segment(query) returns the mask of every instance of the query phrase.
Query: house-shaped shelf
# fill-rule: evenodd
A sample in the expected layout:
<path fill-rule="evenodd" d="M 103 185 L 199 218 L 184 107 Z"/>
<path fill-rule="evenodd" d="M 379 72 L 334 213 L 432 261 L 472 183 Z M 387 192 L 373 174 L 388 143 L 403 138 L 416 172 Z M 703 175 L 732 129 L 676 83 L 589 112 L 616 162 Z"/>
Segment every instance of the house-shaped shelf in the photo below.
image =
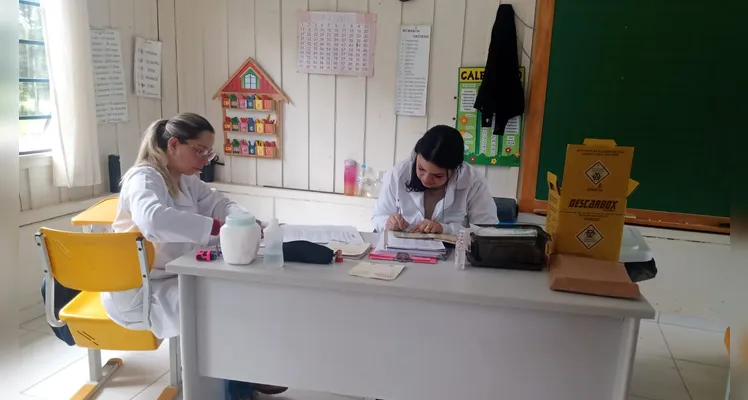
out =
<path fill-rule="evenodd" d="M 253 59 L 249 57 L 242 66 L 235 71 L 213 96 L 213 100 L 220 99 L 222 108 L 224 140 L 224 154 L 231 156 L 238 156 L 281 159 L 282 131 L 281 127 L 283 102 L 289 102 L 288 98 L 283 92 L 258 65 Z"/>

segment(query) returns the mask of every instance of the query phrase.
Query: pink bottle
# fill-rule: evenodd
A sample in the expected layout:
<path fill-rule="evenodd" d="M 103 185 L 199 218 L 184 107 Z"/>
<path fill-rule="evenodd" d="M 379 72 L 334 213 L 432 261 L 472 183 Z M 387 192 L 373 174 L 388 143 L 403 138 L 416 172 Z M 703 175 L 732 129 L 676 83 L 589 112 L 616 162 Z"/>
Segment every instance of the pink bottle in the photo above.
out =
<path fill-rule="evenodd" d="M 357 169 L 357 164 L 355 160 L 347 159 L 344 162 L 344 194 L 347 196 L 355 196 L 356 181 Z"/>

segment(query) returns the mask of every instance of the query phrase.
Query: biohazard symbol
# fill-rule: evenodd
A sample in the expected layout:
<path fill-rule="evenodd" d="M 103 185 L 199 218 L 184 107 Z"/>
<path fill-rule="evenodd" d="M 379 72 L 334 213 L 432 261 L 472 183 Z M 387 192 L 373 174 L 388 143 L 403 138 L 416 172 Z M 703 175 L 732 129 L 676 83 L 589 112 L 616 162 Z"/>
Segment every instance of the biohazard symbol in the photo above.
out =
<path fill-rule="evenodd" d="M 582 231 L 577 235 L 577 239 L 584 245 L 587 250 L 590 250 L 604 239 L 603 235 L 601 233 L 594 225 L 590 224 Z"/>
<path fill-rule="evenodd" d="M 594 185 L 598 185 L 610 175 L 610 173 L 604 165 L 599 161 L 597 161 L 590 167 L 585 171 L 585 174 L 588 178 Z"/>

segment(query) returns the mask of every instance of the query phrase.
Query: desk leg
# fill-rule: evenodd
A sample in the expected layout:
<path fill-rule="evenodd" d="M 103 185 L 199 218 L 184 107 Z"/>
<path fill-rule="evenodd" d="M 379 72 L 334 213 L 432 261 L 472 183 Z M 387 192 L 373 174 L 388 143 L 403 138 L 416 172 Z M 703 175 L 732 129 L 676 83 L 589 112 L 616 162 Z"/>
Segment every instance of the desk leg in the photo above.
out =
<path fill-rule="evenodd" d="M 640 320 L 635 318 L 625 318 L 623 322 L 623 330 L 619 350 L 617 374 L 615 380 L 613 394 L 613 400 L 626 400 L 628 397 L 628 390 L 631 378 L 635 357 L 639 330 Z"/>
<path fill-rule="evenodd" d="M 197 334 L 196 295 L 196 277 L 180 274 L 178 278 L 179 282 L 180 320 L 183 391 L 183 400 L 224 399 L 222 380 L 200 376 L 199 368 Z"/>

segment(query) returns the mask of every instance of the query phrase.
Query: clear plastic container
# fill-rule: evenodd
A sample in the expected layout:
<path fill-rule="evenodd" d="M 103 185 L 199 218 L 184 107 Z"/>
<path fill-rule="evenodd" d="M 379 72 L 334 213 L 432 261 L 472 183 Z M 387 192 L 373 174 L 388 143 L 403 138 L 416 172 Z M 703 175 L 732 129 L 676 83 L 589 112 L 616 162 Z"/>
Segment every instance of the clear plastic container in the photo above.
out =
<path fill-rule="evenodd" d="M 357 178 L 356 185 L 356 195 L 363 197 L 368 197 L 368 184 L 367 167 L 365 163 L 362 163 L 360 171 Z"/>
<path fill-rule="evenodd" d="M 354 196 L 356 192 L 357 164 L 355 160 L 348 159 L 344 161 L 344 194 L 348 196 Z"/>
<path fill-rule="evenodd" d="M 273 218 L 264 232 L 264 240 L 265 246 L 264 250 L 263 263 L 266 267 L 279 268 L 284 265 L 283 250 L 283 229 L 279 224 L 277 219 Z"/>
<path fill-rule="evenodd" d="M 370 196 L 368 197 L 377 198 L 378 198 L 380 193 L 383 182 L 385 172 L 381 170 L 378 174 L 376 179 L 372 179 L 370 186 L 369 192 Z"/>

